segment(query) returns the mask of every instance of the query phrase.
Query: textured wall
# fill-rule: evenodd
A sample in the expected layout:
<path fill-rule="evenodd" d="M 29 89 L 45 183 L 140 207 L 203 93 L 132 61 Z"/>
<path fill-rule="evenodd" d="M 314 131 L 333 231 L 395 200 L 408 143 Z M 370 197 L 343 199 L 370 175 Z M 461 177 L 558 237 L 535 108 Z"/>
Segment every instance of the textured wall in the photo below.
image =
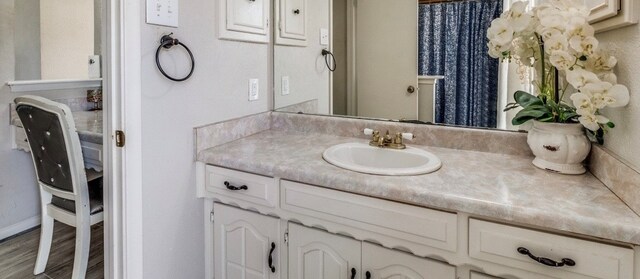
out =
<path fill-rule="evenodd" d="M 329 0 L 315 0 L 311 1 L 307 1 L 307 10 L 312 12 L 307 13 L 307 39 L 308 45 L 305 47 L 274 45 L 274 64 L 275 108 L 281 108 L 315 99 L 318 99 L 318 113 L 326 114 L 329 113 L 329 94 L 330 90 L 329 85 L 329 72 L 325 64 L 324 58 L 321 54 L 322 49 L 329 47 L 320 45 L 320 28 L 324 28 L 329 29 Z M 289 76 L 290 80 L 290 94 L 283 96 L 281 93 L 281 80 L 282 76 Z"/>
<path fill-rule="evenodd" d="M 605 138 L 605 146 L 621 157 L 633 166 L 636 170 L 640 169 L 640 148 L 639 144 L 640 136 L 640 75 L 638 69 L 640 65 L 640 55 L 637 53 L 640 48 L 640 25 L 632 25 L 632 26 L 597 34 L 602 46 L 609 48 L 618 59 L 618 66 L 616 70 L 618 77 L 618 82 L 625 85 L 629 88 L 631 96 L 630 104 L 626 107 L 621 109 L 608 109 L 603 113 L 618 125 Z"/>
<path fill-rule="evenodd" d="M 145 24 L 144 10 L 140 15 L 142 46 L 141 50 L 142 74 L 142 168 L 143 266 L 144 278 L 204 278 L 204 247 L 203 200 L 196 197 L 194 150 L 194 127 L 269 110 L 271 104 L 268 60 L 270 49 L 267 44 L 261 44 L 219 40 L 217 28 L 218 1 L 202 0 L 180 1 L 179 28 L 168 28 Z M 169 81 L 160 74 L 155 65 L 155 53 L 160 36 L 171 32 L 191 49 L 196 60 L 196 69 L 191 79 L 180 83 Z M 184 75 L 188 59 L 180 47 L 162 53 L 162 59 L 166 71 L 178 75 Z M 248 82 L 250 78 L 259 78 L 260 100 L 248 102 Z M 144 8 L 145 0 L 138 0 Z"/>

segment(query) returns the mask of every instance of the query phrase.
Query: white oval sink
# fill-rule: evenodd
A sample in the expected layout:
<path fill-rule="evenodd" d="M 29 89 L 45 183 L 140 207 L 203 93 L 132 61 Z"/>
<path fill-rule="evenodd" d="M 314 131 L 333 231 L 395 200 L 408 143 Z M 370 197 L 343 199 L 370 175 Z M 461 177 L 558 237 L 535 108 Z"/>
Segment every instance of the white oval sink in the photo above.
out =
<path fill-rule="evenodd" d="M 442 164 L 440 159 L 433 154 L 424 150 L 411 147 L 401 150 L 375 147 L 371 146 L 366 143 L 346 143 L 332 146 L 324 151 L 323 156 L 324 160 L 336 166 L 353 171 L 371 174 L 392 176 L 411 175 L 416 175 L 430 173 L 438 170 Z"/>

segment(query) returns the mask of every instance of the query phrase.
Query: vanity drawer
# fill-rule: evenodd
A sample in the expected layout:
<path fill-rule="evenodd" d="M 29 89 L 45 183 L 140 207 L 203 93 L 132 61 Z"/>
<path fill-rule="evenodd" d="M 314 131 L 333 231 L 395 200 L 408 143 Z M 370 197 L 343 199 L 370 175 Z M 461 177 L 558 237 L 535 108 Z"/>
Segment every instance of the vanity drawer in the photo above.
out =
<path fill-rule="evenodd" d="M 634 255 L 631 249 L 547 233 L 472 219 L 469 219 L 469 255 L 474 258 L 559 278 L 592 278 L 621 279 L 633 278 L 633 263 Z M 521 247 L 526 248 L 531 254 L 560 262 L 565 258 L 575 261 L 575 266 L 550 267 L 537 262 L 517 250 Z"/>
<path fill-rule="evenodd" d="M 294 182 L 281 180 L 281 207 L 285 210 L 373 232 L 410 242 L 414 245 L 423 245 L 453 252 L 457 250 L 457 214 L 445 212 L 394 202 Z"/>
<path fill-rule="evenodd" d="M 273 208 L 276 207 L 278 200 L 278 192 L 276 182 L 274 178 L 212 166 L 206 165 L 206 175 L 205 184 L 206 190 L 215 194 Z"/>

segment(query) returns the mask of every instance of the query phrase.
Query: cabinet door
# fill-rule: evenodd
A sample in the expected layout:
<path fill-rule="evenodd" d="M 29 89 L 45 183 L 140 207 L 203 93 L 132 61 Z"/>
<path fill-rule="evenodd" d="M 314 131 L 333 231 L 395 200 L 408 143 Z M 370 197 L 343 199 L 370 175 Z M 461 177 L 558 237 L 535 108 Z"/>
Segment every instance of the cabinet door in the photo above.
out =
<path fill-rule="evenodd" d="M 361 252 L 361 242 L 352 239 L 305 227 L 295 224 L 289 222 L 289 278 L 304 279 L 340 279 L 365 278 L 360 274 Z"/>
<path fill-rule="evenodd" d="M 280 0 L 280 13 L 282 22 L 281 31 L 281 36 L 285 38 L 304 40 L 306 39 L 306 16 L 307 12 L 306 7 L 306 0 Z"/>
<path fill-rule="evenodd" d="M 264 43 L 269 41 L 269 31 L 268 24 L 269 20 L 270 4 L 270 0 L 220 0 L 219 35 L 221 39 L 229 39 Z"/>
<path fill-rule="evenodd" d="M 214 208 L 214 247 L 215 279 L 267 279 L 279 278 L 278 254 L 279 242 L 279 224 L 278 219 L 215 203 Z M 270 256 L 273 265 L 275 272 L 269 265 Z"/>
<path fill-rule="evenodd" d="M 456 279 L 455 267 L 438 261 L 418 257 L 402 252 L 384 248 L 379 246 L 367 243 L 363 243 L 362 254 L 362 269 L 366 279 L 448 279 Z"/>

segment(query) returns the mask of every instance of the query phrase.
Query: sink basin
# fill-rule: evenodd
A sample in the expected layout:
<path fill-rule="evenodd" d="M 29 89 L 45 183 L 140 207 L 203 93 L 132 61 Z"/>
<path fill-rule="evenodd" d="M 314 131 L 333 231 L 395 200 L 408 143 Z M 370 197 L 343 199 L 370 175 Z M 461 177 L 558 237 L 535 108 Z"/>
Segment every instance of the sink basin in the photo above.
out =
<path fill-rule="evenodd" d="M 332 146 L 324 151 L 323 158 L 329 163 L 339 167 L 353 171 L 370 174 L 394 176 L 415 175 L 430 173 L 438 170 L 441 166 L 441 160 L 433 154 L 424 150 L 411 147 L 401 150 L 373 147 L 365 143 L 346 143 Z"/>

